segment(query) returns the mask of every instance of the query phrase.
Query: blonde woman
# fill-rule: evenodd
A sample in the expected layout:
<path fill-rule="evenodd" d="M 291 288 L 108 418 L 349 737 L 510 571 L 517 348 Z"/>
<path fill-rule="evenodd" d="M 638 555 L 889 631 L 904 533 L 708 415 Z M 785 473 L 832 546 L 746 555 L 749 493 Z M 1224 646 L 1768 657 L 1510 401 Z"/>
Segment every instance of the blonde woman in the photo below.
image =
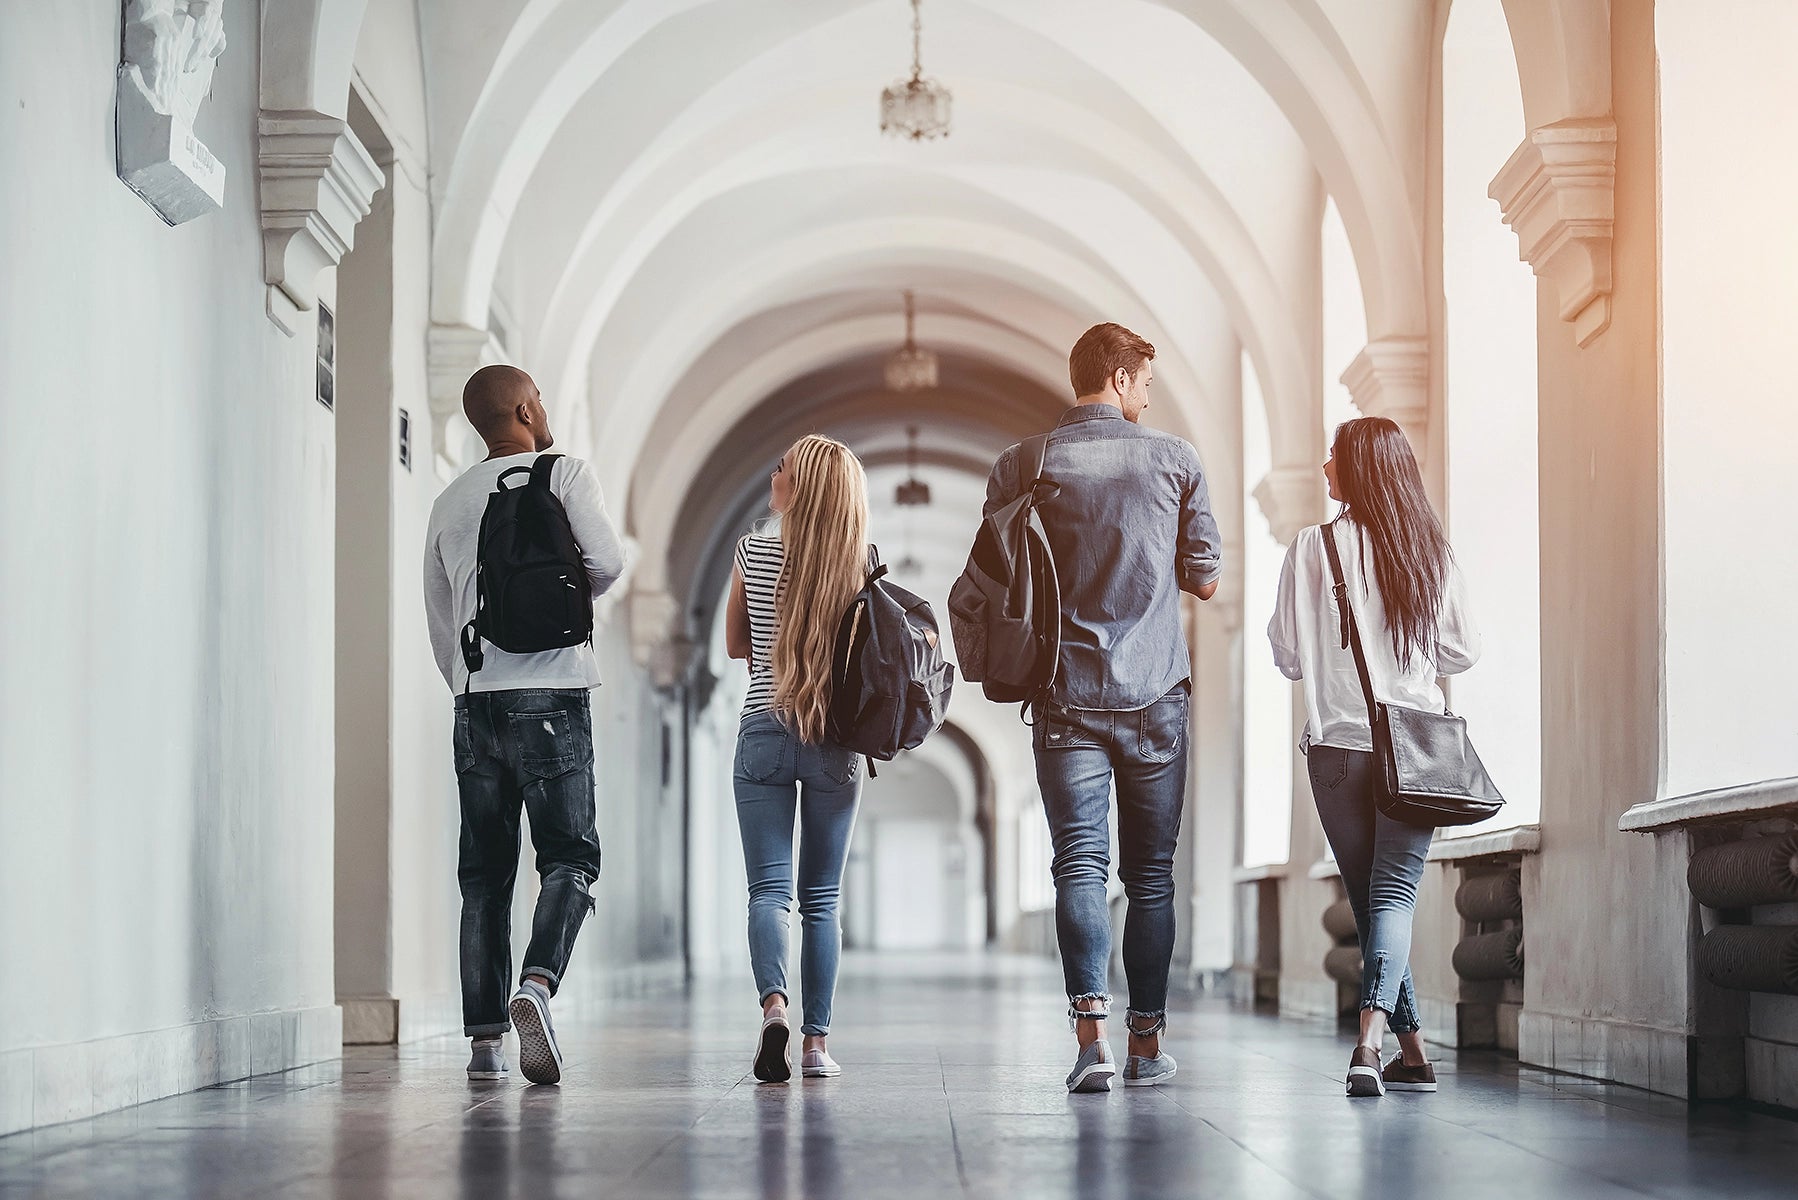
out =
<path fill-rule="evenodd" d="M 737 548 L 726 626 L 728 652 L 749 663 L 751 686 L 742 717 L 734 766 L 734 788 L 749 885 L 748 938 L 752 965 L 764 1014 L 753 1069 L 764 1083 L 790 1079 L 787 961 L 789 916 L 795 896 L 793 837 L 796 814 L 799 824 L 797 896 L 803 929 L 801 956 L 803 1075 L 825 1078 L 841 1074 L 826 1047 L 840 952 L 839 891 L 861 789 L 858 755 L 831 743 L 825 733 L 831 686 L 830 660 L 840 619 L 866 580 L 869 561 L 867 483 L 859 459 L 841 442 L 812 434 L 792 445 L 771 476 L 770 507 L 779 518 L 777 530 L 744 536 Z"/>

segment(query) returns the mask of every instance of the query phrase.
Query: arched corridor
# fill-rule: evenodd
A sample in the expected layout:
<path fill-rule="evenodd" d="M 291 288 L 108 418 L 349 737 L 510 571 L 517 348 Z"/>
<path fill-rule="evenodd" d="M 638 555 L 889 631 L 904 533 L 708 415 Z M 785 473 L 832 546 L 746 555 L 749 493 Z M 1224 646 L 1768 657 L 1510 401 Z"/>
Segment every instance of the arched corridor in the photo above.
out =
<path fill-rule="evenodd" d="M 1798 654 L 1787 611 L 1798 586 L 1798 416 L 1782 383 L 1798 259 L 1785 202 L 1798 178 L 1760 132 L 1797 101 L 1798 13 L 1780 0 L 1641 0 L 922 0 L 921 72 L 953 94 L 947 138 L 883 137 L 878 100 L 913 61 L 908 0 L 72 0 L 0 16 L 0 396 L 14 432 L 0 458 L 0 1194 L 205 1193 L 213 1170 L 251 1171 L 265 1194 L 483 1194 L 494 1181 L 643 1181 L 642 1194 L 868 1195 L 927 1160 L 943 1190 L 998 1195 L 1024 1169 L 1057 1173 L 1019 1195 L 1440 1191 L 1446 1129 L 1486 1123 L 1468 1178 L 1540 1182 L 1533 1194 L 1771 1194 L 1798 1098 Z M 803 434 L 840 438 L 866 465 L 873 540 L 897 581 L 945 613 L 1001 452 L 1062 418 L 1075 338 L 1113 320 L 1155 343 L 1152 425 L 1198 448 L 1224 552 L 1220 591 L 1180 609 L 1192 670 L 1173 973 L 1182 1077 L 1146 1114 L 1064 1108 L 1050 833 L 1020 712 L 960 683 L 943 731 L 869 780 L 841 887 L 850 976 L 839 1004 L 841 1096 L 796 1089 L 785 1110 L 741 1087 L 754 1020 L 732 760 L 749 679 L 726 645 L 733 547 L 769 515 L 769 472 Z M 428 639 L 418 565 L 438 495 L 488 452 L 461 409 L 465 381 L 495 362 L 532 373 L 563 452 L 589 462 L 625 548 L 624 577 L 596 602 L 592 719 L 602 870 L 558 1000 L 577 1065 L 558 1103 L 472 1097 L 446 1058 L 461 1032 L 453 711 Z M 1338 424 L 1361 414 L 1399 423 L 1467 581 L 1486 656 L 1447 688 L 1510 802 L 1490 823 L 1439 832 L 1424 869 L 1411 956 L 1424 1032 L 1454 1073 L 1420 1141 L 1387 1140 L 1341 1109 L 1336 1019 L 1355 1015 L 1361 958 L 1299 748 L 1307 711 L 1264 637 L 1288 545 L 1333 513 L 1320 468 Z M 468 1168 L 505 1136 L 553 1140 L 564 1174 Z M 527 848 L 512 908 L 522 947 L 537 889 Z M 1243 1131 L 1223 1110 L 1319 1121 Z M 651 1023 L 674 1011 L 665 1070 Z M 609 1087 L 648 1086 L 641 1118 Z M 908 969 L 936 1021 L 908 1009 Z"/>

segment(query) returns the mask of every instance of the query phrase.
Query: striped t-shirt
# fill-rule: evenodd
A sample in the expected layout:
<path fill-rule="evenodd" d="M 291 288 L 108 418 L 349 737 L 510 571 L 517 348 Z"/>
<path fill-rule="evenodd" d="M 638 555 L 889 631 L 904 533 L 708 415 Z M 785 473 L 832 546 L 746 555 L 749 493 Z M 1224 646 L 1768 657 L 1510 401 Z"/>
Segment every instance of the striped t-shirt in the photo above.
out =
<path fill-rule="evenodd" d="M 743 580 L 751 633 L 750 687 L 742 712 L 744 717 L 773 710 L 775 687 L 772 666 L 772 654 L 778 630 L 777 596 L 784 564 L 784 545 L 779 537 L 752 533 L 739 540 L 735 558 L 736 567 Z"/>

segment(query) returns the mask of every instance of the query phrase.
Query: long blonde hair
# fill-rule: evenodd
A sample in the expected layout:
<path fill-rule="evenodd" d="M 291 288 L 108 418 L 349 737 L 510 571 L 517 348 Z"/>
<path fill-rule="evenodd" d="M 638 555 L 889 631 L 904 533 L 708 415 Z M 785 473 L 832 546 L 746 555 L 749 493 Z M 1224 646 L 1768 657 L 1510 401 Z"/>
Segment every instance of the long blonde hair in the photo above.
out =
<path fill-rule="evenodd" d="M 831 695 L 831 661 L 841 617 L 866 581 L 869 555 L 867 480 L 861 463 L 845 444 L 819 435 L 807 435 L 794 444 L 787 459 L 792 478 L 790 498 L 780 523 L 785 558 L 776 592 L 778 631 L 772 653 L 775 708 L 789 717 L 803 741 L 813 744 L 823 741 Z"/>

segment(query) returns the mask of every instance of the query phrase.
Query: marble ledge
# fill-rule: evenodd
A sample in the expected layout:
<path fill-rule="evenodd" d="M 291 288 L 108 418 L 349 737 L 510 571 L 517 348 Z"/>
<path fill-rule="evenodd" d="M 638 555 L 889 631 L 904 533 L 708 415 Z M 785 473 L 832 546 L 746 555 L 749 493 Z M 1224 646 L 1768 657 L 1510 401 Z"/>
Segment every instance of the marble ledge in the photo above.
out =
<path fill-rule="evenodd" d="M 1285 878 L 1289 873 L 1289 863 L 1276 863 L 1234 868 L 1232 880 L 1237 884 L 1255 883 L 1266 880 L 1275 880 Z"/>
<path fill-rule="evenodd" d="M 1669 831 L 1682 826 L 1707 822 L 1752 820 L 1778 816 L 1798 816 L 1798 777 L 1763 781 L 1648 801 L 1631 807 L 1622 814 L 1617 827 L 1622 832 L 1656 833 Z"/>
<path fill-rule="evenodd" d="M 1526 825 L 1506 829 L 1489 831 L 1466 836 L 1442 838 L 1433 843 L 1427 857 L 1429 861 L 1453 862 L 1504 855 L 1536 854 L 1541 848 L 1541 831 L 1538 825 Z"/>
<path fill-rule="evenodd" d="M 1327 858 L 1318 861 L 1307 870 L 1307 877 L 1312 880 L 1317 881 L 1340 878 L 1340 867 L 1336 861 Z"/>

